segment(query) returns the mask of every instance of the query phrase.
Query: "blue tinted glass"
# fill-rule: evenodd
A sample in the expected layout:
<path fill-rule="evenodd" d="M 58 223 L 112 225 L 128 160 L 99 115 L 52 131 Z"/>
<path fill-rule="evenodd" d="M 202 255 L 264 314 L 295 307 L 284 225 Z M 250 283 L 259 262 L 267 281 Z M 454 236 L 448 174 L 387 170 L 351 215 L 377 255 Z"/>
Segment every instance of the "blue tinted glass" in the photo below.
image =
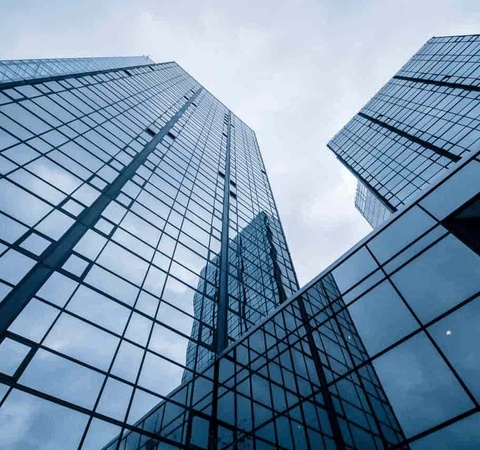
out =
<path fill-rule="evenodd" d="M 120 420 L 124 420 L 125 416 L 133 390 L 131 386 L 121 382 L 112 378 L 109 378 L 102 393 L 99 404 L 97 407 L 97 411 L 110 417 Z"/>
<path fill-rule="evenodd" d="M 60 352 L 102 369 L 107 369 L 111 362 L 119 340 L 118 338 L 83 321 L 77 319 L 65 313 L 63 313 L 45 339 L 45 345 Z"/>
<path fill-rule="evenodd" d="M 84 407 L 89 408 L 93 407 L 96 400 L 102 384 L 104 376 L 97 372 L 49 352 L 39 349 L 20 378 L 20 382 L 25 385 Z M 57 380 L 54 384 L 51 380 Z M 74 384 L 71 380 L 75 380 Z"/>
<path fill-rule="evenodd" d="M 87 435 L 82 447 L 82 450 L 95 450 L 102 449 L 110 442 L 116 437 L 120 436 L 121 428 L 114 425 L 113 424 L 96 419 L 93 419 L 88 429 Z"/>
<path fill-rule="evenodd" d="M 0 277 L 6 281 L 12 283 L 16 283 L 22 279 L 35 264 L 34 260 L 14 250 L 8 250 L 0 259 Z"/>
<path fill-rule="evenodd" d="M 334 277 L 341 292 L 345 292 L 349 288 L 373 271 L 378 268 L 378 266 L 368 251 L 365 247 L 362 247 L 332 271 Z"/>
<path fill-rule="evenodd" d="M 480 258 L 471 250 L 450 234 L 444 239 L 412 261 L 405 267 L 391 277 L 395 284 L 422 321 L 427 321 L 437 316 L 461 301 L 478 292 L 480 288 Z"/>
<path fill-rule="evenodd" d="M 29 352 L 31 348 L 27 346 L 9 338 L 5 338 L 0 344 L 0 372 L 9 376 L 13 376 L 22 362 Z"/>
<path fill-rule="evenodd" d="M 32 299 L 17 317 L 8 330 L 11 331 L 39 343 L 42 338 L 43 338 L 60 311 L 36 299 Z"/>
<path fill-rule="evenodd" d="M 371 356 L 411 332 L 418 326 L 417 323 L 401 299 L 388 281 L 384 281 L 353 304 L 348 309 L 359 334 L 367 350 Z"/>
<path fill-rule="evenodd" d="M 429 331 L 455 369 L 476 397 L 480 399 L 480 379 L 478 375 L 478 363 L 480 355 L 480 349 L 478 344 L 480 341 L 480 323 L 478 319 L 480 316 L 480 299 L 478 298 L 444 318 L 430 327 Z"/>
<path fill-rule="evenodd" d="M 480 414 L 475 414 L 451 425 L 421 439 L 411 444 L 411 450 L 450 450 L 454 449 L 469 450 L 477 450 L 480 446 Z"/>
<path fill-rule="evenodd" d="M 381 264 L 392 256 L 414 239 L 431 227 L 435 226 L 435 221 L 418 207 L 412 207 L 409 211 L 402 215 L 368 243 L 368 246 Z"/>
<path fill-rule="evenodd" d="M 78 283 L 57 272 L 54 272 L 45 283 L 38 292 L 39 296 L 59 306 L 64 306 L 68 299 L 71 295 L 75 289 Z"/>
<path fill-rule="evenodd" d="M 431 194 L 424 199 L 420 204 L 440 220 L 444 218 L 454 210 L 459 207 L 480 191 L 480 162 L 473 162 L 462 169 L 457 176 L 450 178 Z"/>
<path fill-rule="evenodd" d="M 7 398 L 0 411 L 0 422 L 2 426 L 2 447 L 14 450 L 18 450 L 48 448 L 52 449 L 71 448 L 77 448 L 89 417 L 73 410 L 20 391 L 14 390 Z"/>
<path fill-rule="evenodd" d="M 473 406 L 463 389 L 426 336 L 421 333 L 376 359 L 374 365 L 381 383 L 406 435 L 412 436 L 453 417 L 467 410 Z"/>

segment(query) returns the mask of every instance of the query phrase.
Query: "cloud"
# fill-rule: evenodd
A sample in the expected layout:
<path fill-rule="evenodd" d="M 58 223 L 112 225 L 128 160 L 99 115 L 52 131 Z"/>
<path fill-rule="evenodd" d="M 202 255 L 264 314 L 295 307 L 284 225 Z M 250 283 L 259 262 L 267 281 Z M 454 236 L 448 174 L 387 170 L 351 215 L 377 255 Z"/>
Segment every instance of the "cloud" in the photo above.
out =
<path fill-rule="evenodd" d="M 326 149 L 326 143 L 406 61 L 432 35 L 465 34 L 477 32 L 480 13 L 476 1 L 431 0 L 398 2 L 392 1 L 343 2 L 303 0 L 278 3 L 272 0 L 236 2 L 179 0 L 168 4 L 151 0 L 132 0 L 96 2 L 87 0 L 81 4 L 53 1 L 46 5 L 29 0 L 9 1 L 3 3 L 0 32 L 4 58 L 150 54 L 155 61 L 175 60 L 180 64 L 256 131 L 296 268 L 302 285 L 371 230 L 353 205 L 355 180 Z"/>

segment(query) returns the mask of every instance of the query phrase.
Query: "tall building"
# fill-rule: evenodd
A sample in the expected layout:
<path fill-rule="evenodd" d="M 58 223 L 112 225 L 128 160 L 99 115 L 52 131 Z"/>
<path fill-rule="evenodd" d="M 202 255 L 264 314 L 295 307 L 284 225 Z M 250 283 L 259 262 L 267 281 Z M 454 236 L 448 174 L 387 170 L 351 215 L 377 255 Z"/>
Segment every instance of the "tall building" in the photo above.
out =
<path fill-rule="evenodd" d="M 254 132 L 174 62 L 156 64 L 144 57 L 85 60 L 2 62 L 17 69 L 0 86 L 0 309 L 0 449 L 165 450 L 267 450 L 478 449 L 480 445 L 479 318 L 480 312 L 480 148 L 473 148 L 412 198 L 382 227 L 376 229 L 304 287 L 299 289 Z M 358 193 L 364 203 L 381 200 L 369 190 Z M 376 203 L 368 211 L 383 214 Z M 35 66 L 42 78 L 31 75 Z"/>
<path fill-rule="evenodd" d="M 190 379 L 228 346 L 299 288 L 254 132 L 174 62 L 158 64 L 144 57 L 0 62 L 0 100 L 0 252 L 0 353 L 1 391 L 0 422 L 11 425 L 0 433 L 7 448 L 101 448 L 135 423 L 155 405 L 171 401 L 170 393 Z M 13 426 L 19 415 L 14 411 L 22 411 L 24 432 L 18 434 Z M 49 417 L 49 426 L 41 425 Z"/>
<path fill-rule="evenodd" d="M 480 144 L 480 35 L 467 36 L 435 37 L 429 40 L 329 143 L 329 147 L 358 180 L 358 186 L 355 204 L 362 214 L 373 227 L 382 223 L 393 213 L 408 203 L 439 176 L 443 175 L 457 163 L 475 151 Z"/>

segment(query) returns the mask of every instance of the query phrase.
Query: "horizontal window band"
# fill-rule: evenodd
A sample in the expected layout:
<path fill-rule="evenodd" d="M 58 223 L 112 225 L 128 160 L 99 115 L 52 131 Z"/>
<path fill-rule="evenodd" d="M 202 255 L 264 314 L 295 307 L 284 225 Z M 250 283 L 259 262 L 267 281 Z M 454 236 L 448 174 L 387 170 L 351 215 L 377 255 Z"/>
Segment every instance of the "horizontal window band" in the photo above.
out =
<path fill-rule="evenodd" d="M 384 122 L 370 116 L 361 112 L 357 115 L 386 129 L 419 145 L 432 151 L 440 156 L 446 157 L 452 161 L 457 162 L 462 158 L 438 147 L 428 142 L 416 137 L 397 128 Z"/>
<path fill-rule="evenodd" d="M 470 85 L 466 85 L 459 83 L 454 83 L 446 81 L 431 80 L 427 79 L 413 77 L 399 76 L 394 76 L 393 79 L 416 82 L 417 83 L 429 84 L 444 87 L 480 92 L 480 86 Z"/>

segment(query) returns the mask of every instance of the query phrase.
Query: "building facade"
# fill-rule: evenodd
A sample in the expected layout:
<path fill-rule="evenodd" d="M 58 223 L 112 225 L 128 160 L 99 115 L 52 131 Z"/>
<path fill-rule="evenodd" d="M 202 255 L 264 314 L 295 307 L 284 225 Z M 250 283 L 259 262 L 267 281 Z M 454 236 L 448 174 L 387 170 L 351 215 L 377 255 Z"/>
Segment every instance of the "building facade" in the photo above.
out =
<path fill-rule="evenodd" d="M 170 393 L 190 379 L 225 348 L 299 289 L 254 132 L 174 62 L 158 64 L 144 57 L 1 62 L 0 101 L 0 252 L 0 379 L 2 448 L 103 448 L 113 437 L 123 434 L 154 406 L 171 400 Z M 25 427 L 21 434 L 14 427 L 21 416 Z"/>
<path fill-rule="evenodd" d="M 137 66 L 120 59 L 96 61 L 94 69 L 61 64 L 61 73 L 41 69 L 42 79 L 24 75 L 0 84 L 0 431 L 0 449 L 108 450 L 307 449 L 476 449 L 480 447 L 479 327 L 480 301 L 480 149 L 473 148 L 399 211 L 320 274 L 300 291 L 254 132 L 174 62 L 156 64 L 140 56 Z M 23 74 L 43 61 L 27 61 Z"/>
<path fill-rule="evenodd" d="M 262 318 L 266 316 L 287 299 L 281 276 L 281 270 L 278 266 L 276 248 L 272 240 L 273 235 L 271 224 L 273 219 L 261 212 L 236 236 L 229 243 L 229 265 L 235 267 L 236 278 L 231 282 L 240 285 L 239 293 L 231 307 L 237 313 L 229 315 L 227 322 L 228 336 L 232 339 L 236 340 Z M 208 265 L 202 270 L 199 284 L 193 298 L 194 321 L 192 325 L 191 338 L 187 345 L 186 366 L 189 370 L 184 371 L 183 381 L 191 378 L 193 373 L 202 369 L 213 360 L 216 335 L 214 325 L 216 323 L 214 303 L 207 301 L 205 296 L 200 293 L 212 288 L 218 284 L 219 274 L 218 267 L 222 257 L 221 252 L 214 260 L 214 264 Z"/>
<path fill-rule="evenodd" d="M 370 224 L 374 228 L 387 220 L 393 212 L 387 207 L 382 202 L 367 186 L 357 179 L 357 186 L 354 205 L 357 209 Z"/>
<path fill-rule="evenodd" d="M 429 40 L 329 143 L 329 147 L 358 180 L 359 185 L 355 202 L 356 206 L 373 227 L 377 226 L 393 213 L 408 203 L 438 177 L 443 175 L 457 163 L 478 149 L 480 142 L 480 35 L 466 36 L 436 37 Z"/>
<path fill-rule="evenodd" d="M 111 441 L 104 450 L 175 448 L 211 449 L 349 449 L 474 450 L 480 447 L 480 382 L 478 364 L 480 358 L 478 318 L 480 314 L 480 208 L 480 151 L 465 159 L 389 221 L 370 234 L 225 351 L 218 361 L 170 394 L 172 401 L 159 404 L 135 426 L 152 434 L 147 438 L 133 431 Z"/>

